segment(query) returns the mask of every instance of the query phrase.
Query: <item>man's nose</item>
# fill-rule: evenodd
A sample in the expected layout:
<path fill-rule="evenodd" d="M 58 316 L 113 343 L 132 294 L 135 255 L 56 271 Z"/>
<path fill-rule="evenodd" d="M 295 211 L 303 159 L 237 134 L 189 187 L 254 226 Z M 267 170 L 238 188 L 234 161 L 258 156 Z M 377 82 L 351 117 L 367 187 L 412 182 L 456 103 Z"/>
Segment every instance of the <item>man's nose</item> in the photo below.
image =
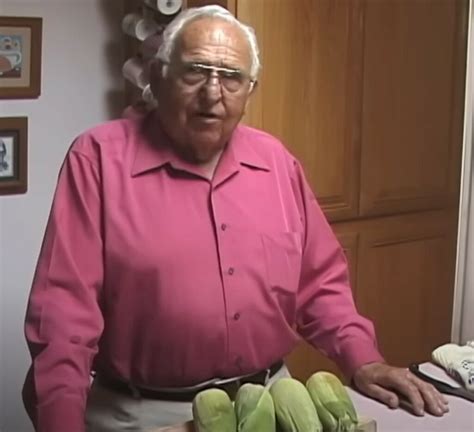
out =
<path fill-rule="evenodd" d="M 222 90 L 219 76 L 216 71 L 211 71 L 207 79 L 202 88 L 202 94 L 208 102 L 213 103 L 218 102 L 222 97 Z"/>

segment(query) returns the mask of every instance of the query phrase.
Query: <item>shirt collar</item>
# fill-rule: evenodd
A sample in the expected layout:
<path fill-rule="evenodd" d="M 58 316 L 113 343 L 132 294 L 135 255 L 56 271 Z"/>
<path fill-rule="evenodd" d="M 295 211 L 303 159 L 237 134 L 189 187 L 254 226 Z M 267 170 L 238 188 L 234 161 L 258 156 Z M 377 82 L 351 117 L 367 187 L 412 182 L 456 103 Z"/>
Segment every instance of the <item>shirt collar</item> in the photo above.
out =
<path fill-rule="evenodd" d="M 233 152 L 234 157 L 240 164 L 270 172 L 270 164 L 257 152 L 256 146 L 259 144 L 253 140 L 248 127 L 242 125 L 238 125 L 231 138 L 229 145 Z"/>
<path fill-rule="evenodd" d="M 138 127 L 135 134 L 136 144 L 136 151 L 134 160 L 132 164 L 131 175 L 133 177 L 154 169 L 160 168 L 168 163 L 173 164 L 173 161 L 178 162 L 179 159 L 172 150 L 170 141 L 158 125 L 155 117 L 152 112 L 138 120 Z M 270 167 L 267 161 L 258 153 L 254 147 L 256 143 L 251 142 L 251 138 L 246 127 L 238 124 L 229 142 L 229 148 L 225 152 L 231 151 L 231 156 L 234 160 L 242 165 L 266 171 L 270 171 Z"/>
<path fill-rule="evenodd" d="M 136 141 L 136 148 L 135 157 L 132 164 L 131 173 L 132 177 L 160 167 L 172 161 L 173 157 L 173 153 L 168 143 L 168 139 L 160 129 L 153 124 L 156 121 L 151 112 L 145 116 L 135 119 L 137 122 L 137 129 L 134 137 Z"/>

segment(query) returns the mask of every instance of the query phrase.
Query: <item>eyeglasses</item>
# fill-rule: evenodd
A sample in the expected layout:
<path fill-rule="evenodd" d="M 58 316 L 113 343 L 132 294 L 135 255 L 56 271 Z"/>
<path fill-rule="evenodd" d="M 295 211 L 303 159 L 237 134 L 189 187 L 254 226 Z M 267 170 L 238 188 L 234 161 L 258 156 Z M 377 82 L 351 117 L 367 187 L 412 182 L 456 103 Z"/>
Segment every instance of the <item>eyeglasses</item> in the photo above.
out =
<path fill-rule="evenodd" d="M 254 85 L 255 80 L 252 80 L 248 74 L 238 69 L 223 67 L 219 67 L 200 63 L 190 62 L 182 62 L 177 65 L 177 73 L 184 83 L 190 86 L 201 86 L 208 82 L 213 72 L 217 74 L 220 84 L 228 91 L 234 93 L 244 88 L 246 84 Z"/>

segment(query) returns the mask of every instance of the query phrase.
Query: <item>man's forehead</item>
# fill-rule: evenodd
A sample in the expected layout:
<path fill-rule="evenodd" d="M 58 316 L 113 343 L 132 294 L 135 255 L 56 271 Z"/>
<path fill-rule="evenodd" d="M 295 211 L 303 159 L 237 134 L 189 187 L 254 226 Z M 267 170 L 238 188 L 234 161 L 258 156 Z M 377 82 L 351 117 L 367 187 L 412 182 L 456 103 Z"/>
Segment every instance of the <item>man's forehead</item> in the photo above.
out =
<path fill-rule="evenodd" d="M 181 32 L 182 36 L 197 37 L 201 36 L 204 32 L 210 32 L 214 34 L 224 35 L 227 37 L 231 37 L 245 42 L 246 38 L 241 28 L 233 22 L 217 17 L 200 17 L 188 23 L 187 23 Z"/>
<path fill-rule="evenodd" d="M 186 25 L 179 36 L 176 46 L 176 54 L 179 56 L 189 54 L 203 50 L 211 50 L 225 52 L 229 53 L 233 56 L 237 56 L 246 62 L 250 59 L 250 48 L 249 43 L 244 33 L 237 25 L 222 19 L 210 17 L 205 17 L 192 22 Z"/>

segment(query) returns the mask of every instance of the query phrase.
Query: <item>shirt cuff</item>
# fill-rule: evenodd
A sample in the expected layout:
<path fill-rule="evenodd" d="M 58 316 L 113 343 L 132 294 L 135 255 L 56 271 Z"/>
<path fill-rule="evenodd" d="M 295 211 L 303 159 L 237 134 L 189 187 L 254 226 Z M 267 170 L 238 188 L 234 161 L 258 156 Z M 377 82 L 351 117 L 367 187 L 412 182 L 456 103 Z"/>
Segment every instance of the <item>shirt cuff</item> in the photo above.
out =
<path fill-rule="evenodd" d="M 60 399 L 56 399 L 48 403 L 41 404 L 37 408 L 38 412 L 37 419 L 37 432 L 62 432 L 66 431 L 71 432 L 85 432 L 85 415 L 82 401 L 75 397 L 63 397 Z"/>
<path fill-rule="evenodd" d="M 342 348 L 340 356 L 337 363 L 344 375 L 351 381 L 355 372 L 363 365 L 376 362 L 385 363 L 385 360 L 378 350 L 371 341 L 363 342 L 359 341 L 347 344 Z"/>

